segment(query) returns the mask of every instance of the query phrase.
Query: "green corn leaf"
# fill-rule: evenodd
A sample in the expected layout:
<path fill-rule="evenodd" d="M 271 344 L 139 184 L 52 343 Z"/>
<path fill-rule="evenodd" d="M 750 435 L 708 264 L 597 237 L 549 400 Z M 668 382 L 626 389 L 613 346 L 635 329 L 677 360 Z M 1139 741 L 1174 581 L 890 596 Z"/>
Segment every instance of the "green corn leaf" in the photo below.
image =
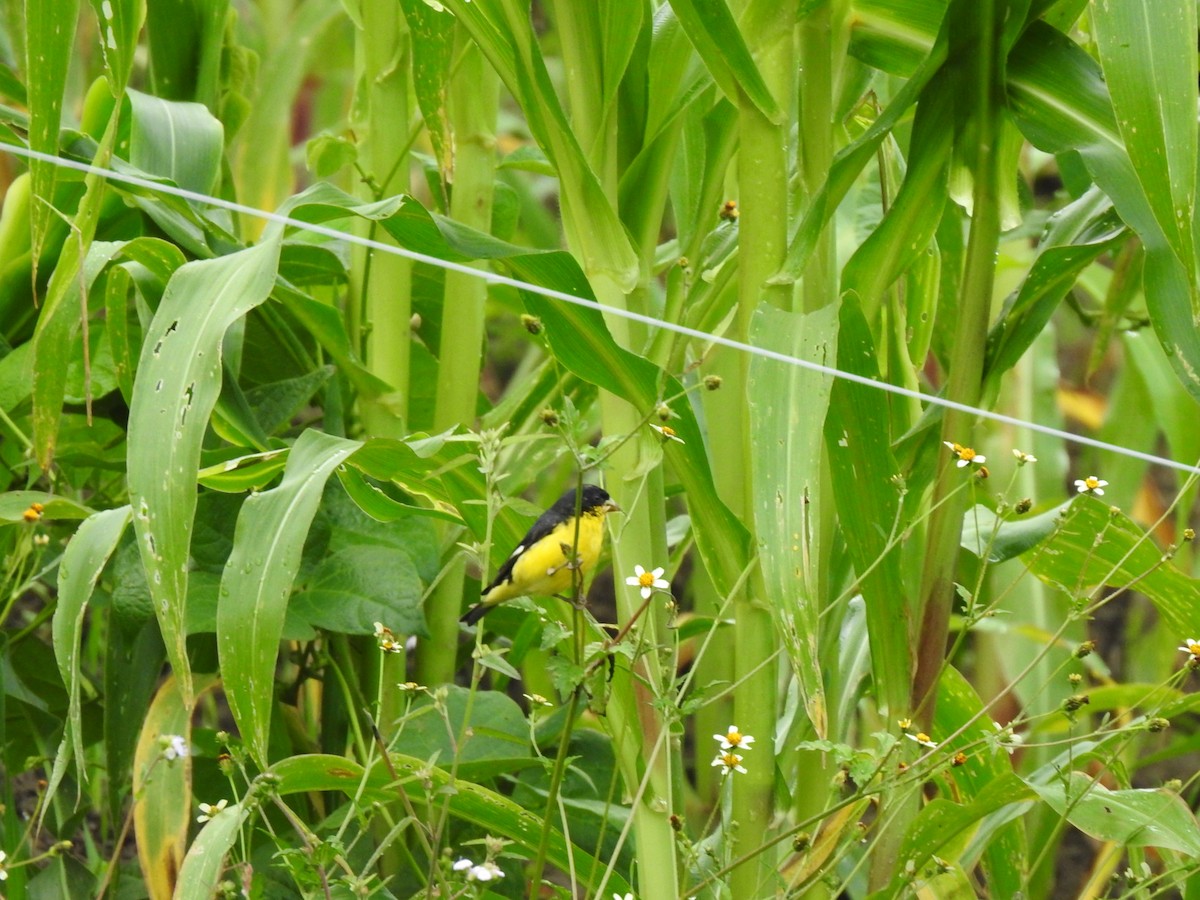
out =
<path fill-rule="evenodd" d="M 310 430 L 303 432 L 289 455 L 282 482 L 276 488 L 251 494 L 241 508 L 231 553 L 222 576 L 217 618 L 217 640 L 224 686 L 233 716 L 252 756 L 261 766 L 267 764 L 267 741 L 274 695 L 274 674 L 284 619 L 309 527 L 316 512 L 328 476 L 362 444 Z"/>
<path fill-rule="evenodd" d="M 125 531 L 132 513 L 128 505 L 93 514 L 81 524 L 65 549 L 58 573 L 58 600 L 52 623 L 53 644 L 60 673 L 69 695 L 69 708 L 60 750 L 56 756 L 46 791 L 47 798 L 53 796 L 64 775 L 72 754 L 80 766 L 80 784 L 87 781 L 83 752 L 82 731 L 80 655 L 85 613 L 99 577 Z"/>
<path fill-rule="evenodd" d="M 90 0 L 98 21 L 98 37 L 103 54 L 110 88 L 114 97 L 119 97 L 126 88 L 133 65 L 140 32 L 146 16 L 146 0 Z"/>
<path fill-rule="evenodd" d="M 40 152 L 57 156 L 63 97 L 71 58 L 78 14 L 78 0 L 25 0 L 25 70 L 29 115 L 29 147 Z M 53 214 L 51 206 L 58 169 L 51 163 L 30 159 L 33 198 L 31 222 L 34 269 L 35 275 L 44 240 Z"/>
<path fill-rule="evenodd" d="M 671 0 L 671 6 L 700 57 L 727 98 L 733 101 L 744 94 L 767 119 L 774 123 L 782 121 L 783 113 L 763 78 L 757 66 L 726 0 Z"/>
<path fill-rule="evenodd" d="M 252 248 L 222 258 L 185 264 L 173 275 L 144 342 L 135 383 L 129 421 L 128 483 L 140 552 L 169 658 L 180 680 L 184 696 L 190 698 L 190 676 L 184 641 L 189 555 L 202 441 L 221 388 L 221 343 L 228 328 L 246 312 L 266 300 L 274 284 L 279 254 L 278 237 Z"/>

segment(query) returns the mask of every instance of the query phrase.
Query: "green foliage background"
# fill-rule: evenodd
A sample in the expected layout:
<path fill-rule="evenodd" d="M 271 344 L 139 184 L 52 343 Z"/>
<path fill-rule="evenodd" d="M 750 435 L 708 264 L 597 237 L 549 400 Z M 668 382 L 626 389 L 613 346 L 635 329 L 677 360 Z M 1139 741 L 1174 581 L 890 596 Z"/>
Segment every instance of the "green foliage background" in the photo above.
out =
<path fill-rule="evenodd" d="M 1200 663 L 1191 463 L 1200 460 L 1196 7 L 1186 0 L 595 0 L 246 0 L 24 0 L 0 12 L 0 544 L 4 552 L 0 849 L 8 896 L 208 897 L 244 884 L 253 896 L 996 896 L 1191 896 L 1198 888 L 1193 671 Z M 580 480 L 602 481 L 620 505 L 588 612 L 549 599 L 508 603 L 468 636 L 457 620 L 539 510 Z M 731 723 L 755 740 L 730 772 L 712 758 Z M 626 581 L 639 565 L 671 582 L 647 599 Z M 1063 441 L 1064 425 L 1142 456 Z M 1086 834 L 1086 864 L 1062 865 Z M 1072 488 L 1094 474 L 1108 492 Z"/>

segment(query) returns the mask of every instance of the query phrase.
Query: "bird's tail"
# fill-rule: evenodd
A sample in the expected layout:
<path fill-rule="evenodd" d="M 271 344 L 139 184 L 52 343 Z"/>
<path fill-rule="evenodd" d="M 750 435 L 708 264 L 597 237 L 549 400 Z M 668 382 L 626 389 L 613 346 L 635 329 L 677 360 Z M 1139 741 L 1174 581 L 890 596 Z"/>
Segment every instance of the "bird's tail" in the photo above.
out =
<path fill-rule="evenodd" d="M 474 625 L 488 613 L 492 607 L 483 603 L 477 603 L 460 618 L 460 622 L 468 626 Z"/>

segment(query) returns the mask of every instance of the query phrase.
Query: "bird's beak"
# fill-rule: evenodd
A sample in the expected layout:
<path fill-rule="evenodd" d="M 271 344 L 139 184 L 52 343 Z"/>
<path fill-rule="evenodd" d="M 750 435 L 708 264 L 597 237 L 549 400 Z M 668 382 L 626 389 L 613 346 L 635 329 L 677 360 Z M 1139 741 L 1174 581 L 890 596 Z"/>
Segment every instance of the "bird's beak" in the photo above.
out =
<path fill-rule="evenodd" d="M 623 512 L 620 506 L 615 502 L 610 499 L 604 505 L 605 512 Z"/>

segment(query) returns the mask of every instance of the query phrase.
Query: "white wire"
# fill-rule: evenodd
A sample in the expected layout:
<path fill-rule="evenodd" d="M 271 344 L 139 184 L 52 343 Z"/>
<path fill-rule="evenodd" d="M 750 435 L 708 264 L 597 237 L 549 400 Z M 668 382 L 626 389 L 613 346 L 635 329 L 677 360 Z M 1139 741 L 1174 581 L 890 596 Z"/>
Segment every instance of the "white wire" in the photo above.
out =
<path fill-rule="evenodd" d="M 1200 474 L 1200 467 L 977 407 L 880 381 L 825 365 L 616 307 L 605 306 L 595 301 L 545 287 L 338 230 L 178 187 L 64 158 L 53 156 L 18 145 L 0 144 L 0 151 L 124 183 L 344 241 L 481 279 L 490 283 L 508 286 L 677 333 L 686 336 L 856 383 L 890 393 L 1067 441 L 1189 473 Z"/>

